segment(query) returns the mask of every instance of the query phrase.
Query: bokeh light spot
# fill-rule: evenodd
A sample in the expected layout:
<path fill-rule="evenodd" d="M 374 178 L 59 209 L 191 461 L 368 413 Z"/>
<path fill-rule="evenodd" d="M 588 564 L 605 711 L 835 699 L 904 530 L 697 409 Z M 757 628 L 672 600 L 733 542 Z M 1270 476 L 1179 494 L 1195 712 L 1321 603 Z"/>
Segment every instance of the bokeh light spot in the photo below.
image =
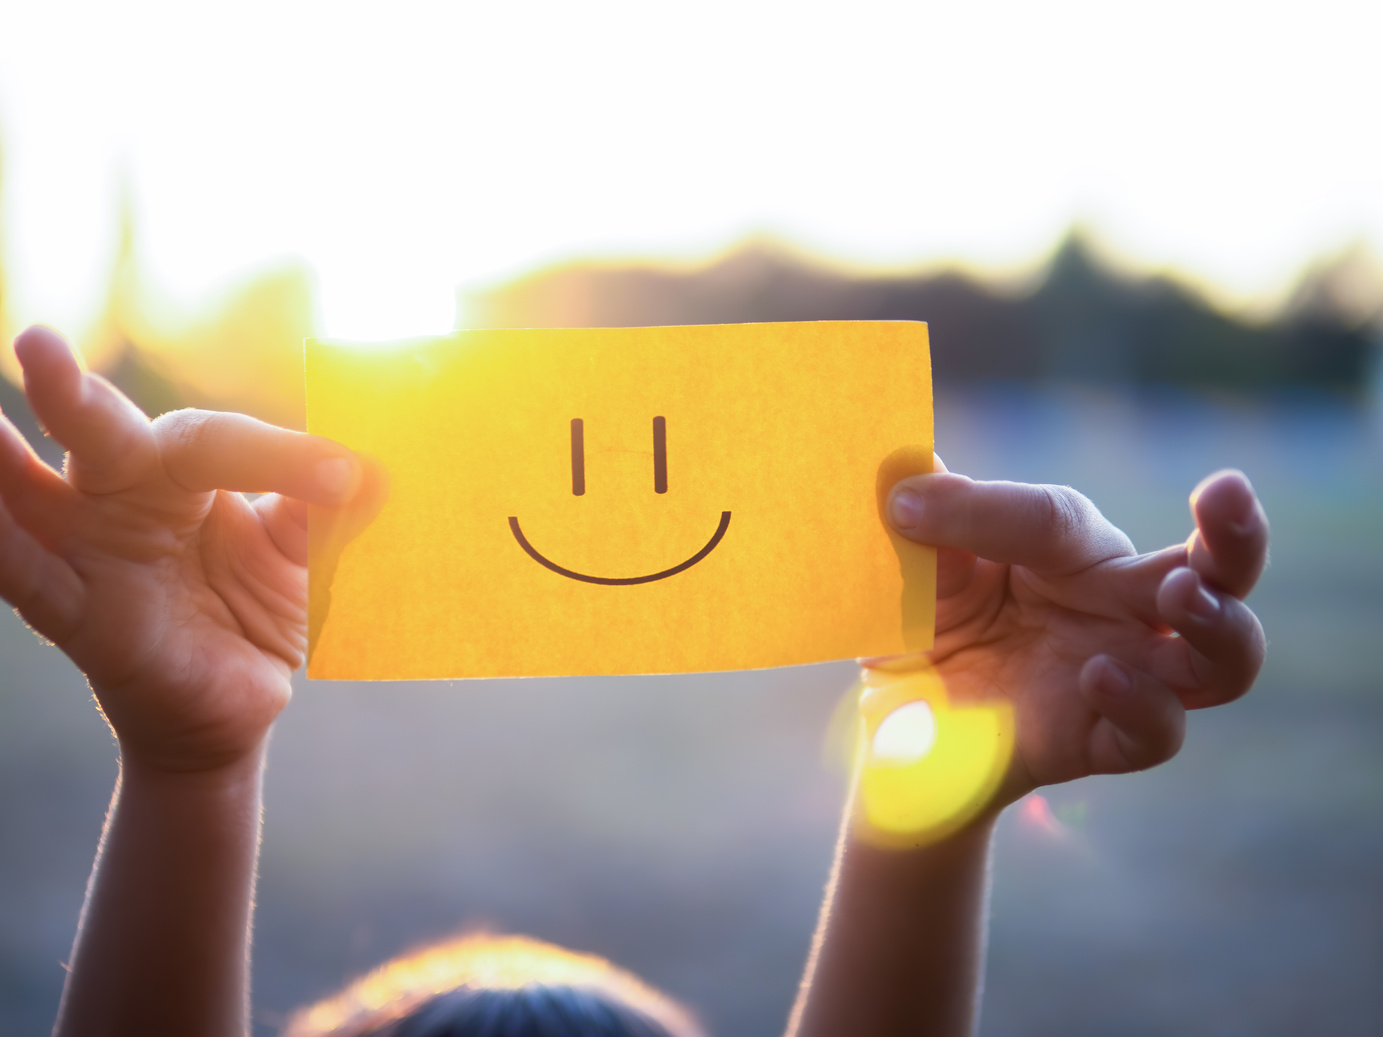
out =
<path fill-rule="evenodd" d="M 868 748 L 860 772 L 857 830 L 863 839 L 881 845 L 912 846 L 937 840 L 968 823 L 990 804 L 1009 766 L 1014 742 L 1013 706 L 1006 700 L 952 701 L 938 672 L 927 666 L 907 673 L 866 669 L 860 684 L 859 710 L 863 721 L 861 749 Z"/>
<path fill-rule="evenodd" d="M 872 740 L 872 757 L 875 762 L 905 765 L 920 761 L 930 753 L 936 740 L 936 722 L 931 708 L 926 701 L 908 702 L 891 713 L 879 724 Z"/>

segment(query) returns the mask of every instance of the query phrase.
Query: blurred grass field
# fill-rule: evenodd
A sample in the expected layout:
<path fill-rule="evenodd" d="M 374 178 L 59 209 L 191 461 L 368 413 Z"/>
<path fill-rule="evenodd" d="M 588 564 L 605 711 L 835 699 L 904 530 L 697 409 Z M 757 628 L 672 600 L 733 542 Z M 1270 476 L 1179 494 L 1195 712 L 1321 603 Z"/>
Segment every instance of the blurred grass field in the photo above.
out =
<path fill-rule="evenodd" d="M 1273 561 L 1254 600 L 1272 642 L 1257 690 L 1237 705 L 1193 717 L 1186 748 L 1175 761 L 1147 775 L 1091 780 L 1047 792 L 1050 814 L 1028 804 L 1008 811 L 999 834 L 983 1035 L 1377 1035 L 1383 1024 L 1383 679 L 1376 655 L 1383 627 L 1383 428 L 1378 411 L 1324 397 L 1249 403 L 1203 396 L 988 387 L 938 398 L 938 447 L 951 468 L 979 477 L 1068 482 L 1083 490 L 1145 550 L 1182 539 L 1190 529 L 1185 497 L 1199 477 L 1220 466 L 1241 466 L 1258 486 L 1273 525 Z M 271 750 L 256 940 L 256 1032 L 271 1035 L 289 1010 L 403 948 L 474 925 L 525 932 L 608 955 L 690 1002 L 721 1037 L 780 1032 L 800 973 L 833 845 L 843 785 L 821 762 L 821 735 L 853 668 L 841 664 L 729 675 L 377 685 L 300 683 Z M 9 616 L 0 623 L 0 1036 L 47 1034 L 115 766 L 114 748 L 74 669 Z"/>

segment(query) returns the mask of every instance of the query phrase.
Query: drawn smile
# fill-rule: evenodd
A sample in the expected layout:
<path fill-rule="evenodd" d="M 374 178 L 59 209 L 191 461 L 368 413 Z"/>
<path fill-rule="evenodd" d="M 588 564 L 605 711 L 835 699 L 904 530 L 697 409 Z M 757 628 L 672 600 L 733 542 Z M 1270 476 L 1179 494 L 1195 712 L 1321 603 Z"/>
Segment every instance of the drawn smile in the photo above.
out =
<path fill-rule="evenodd" d="M 731 512 L 723 511 L 716 531 L 707 543 L 691 557 L 672 567 L 652 574 L 633 577 L 606 577 L 584 574 L 564 567 L 550 560 L 533 547 L 522 531 L 517 516 L 509 516 L 508 521 L 515 540 L 531 558 L 549 570 L 571 579 L 592 584 L 626 586 L 652 582 L 670 577 L 689 569 L 710 554 L 724 537 L 731 519 Z M 585 496 L 586 486 L 584 420 L 577 418 L 570 422 L 570 444 L 572 477 L 571 488 L 573 496 Z M 659 416 L 653 419 L 654 463 L 654 489 L 657 494 L 667 494 L 668 486 L 666 418 Z"/>
<path fill-rule="evenodd" d="M 647 575 L 631 577 L 604 577 L 580 573 L 559 565 L 544 556 L 532 546 L 522 531 L 517 517 L 511 515 L 508 520 L 513 535 L 524 551 L 538 563 L 554 572 L 574 580 L 595 584 L 623 586 L 647 583 L 667 578 L 689 569 L 710 554 L 725 535 L 731 519 L 731 512 L 725 510 L 721 515 L 719 525 L 710 540 L 694 555 L 673 567 Z"/>

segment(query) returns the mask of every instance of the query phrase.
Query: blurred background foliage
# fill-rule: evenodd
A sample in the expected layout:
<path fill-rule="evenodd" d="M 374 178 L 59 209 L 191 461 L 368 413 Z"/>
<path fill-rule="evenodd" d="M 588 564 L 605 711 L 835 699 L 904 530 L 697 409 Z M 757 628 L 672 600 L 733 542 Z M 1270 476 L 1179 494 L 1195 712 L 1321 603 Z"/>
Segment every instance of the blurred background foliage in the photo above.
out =
<path fill-rule="evenodd" d="M 1118 273 L 1088 231 L 1072 230 L 1028 284 L 1002 285 L 959 273 L 882 276 L 851 272 L 772 241 L 752 241 L 707 267 L 689 270 L 637 264 L 580 264 L 538 273 L 465 302 L 481 326 L 601 326 L 813 320 L 925 320 L 930 324 L 935 378 L 940 388 L 985 380 L 1030 383 L 1065 381 L 1132 387 L 1159 385 L 1253 393 L 1287 389 L 1320 389 L 1355 395 L 1365 390 L 1383 318 L 1383 269 L 1362 244 L 1308 270 L 1280 313 L 1256 322 L 1226 314 L 1174 279 Z"/>
<path fill-rule="evenodd" d="M 929 323 L 937 389 L 991 381 L 1033 385 L 1075 383 L 1123 388 L 1176 387 L 1251 396 L 1319 391 L 1358 403 L 1371 391 L 1383 334 L 1383 266 L 1363 242 L 1309 265 L 1279 310 L 1256 318 L 1226 312 L 1174 277 L 1127 272 L 1105 257 L 1093 232 L 1075 227 L 1033 273 L 1003 280 L 960 271 L 878 274 L 854 270 L 773 239 L 754 238 L 703 265 L 610 260 L 564 263 L 458 299 L 467 327 L 619 326 L 817 320 L 921 320 Z M 104 314 L 87 338 L 96 368 L 152 414 L 188 405 L 239 410 L 288 427 L 303 427 L 302 340 L 316 333 L 313 277 L 306 266 L 286 263 L 258 273 L 200 312 L 184 313 L 149 289 L 140 268 L 133 209 L 125 202 Z M 0 329 L 7 326 L 0 293 Z"/>

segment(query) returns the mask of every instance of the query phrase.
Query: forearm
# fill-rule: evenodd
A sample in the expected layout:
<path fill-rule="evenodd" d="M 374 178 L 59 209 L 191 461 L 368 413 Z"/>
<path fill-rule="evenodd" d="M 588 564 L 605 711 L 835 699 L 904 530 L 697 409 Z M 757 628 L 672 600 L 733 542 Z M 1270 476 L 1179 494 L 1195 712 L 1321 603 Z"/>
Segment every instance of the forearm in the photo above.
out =
<path fill-rule="evenodd" d="M 789 1037 L 832 1037 L 846 1033 L 863 1037 L 965 1037 L 974 1031 L 983 969 L 989 851 L 994 819 L 981 819 L 938 842 L 918 848 L 889 850 L 858 838 L 851 810 L 847 815 L 811 956 L 788 1030 Z"/>
<path fill-rule="evenodd" d="M 124 759 L 87 893 L 55 1029 L 57 1037 L 167 1033 L 191 1037 L 241 1037 L 248 1025 L 248 945 L 259 831 L 264 744 L 250 756 L 226 768 L 208 772 L 166 773 Z"/>

